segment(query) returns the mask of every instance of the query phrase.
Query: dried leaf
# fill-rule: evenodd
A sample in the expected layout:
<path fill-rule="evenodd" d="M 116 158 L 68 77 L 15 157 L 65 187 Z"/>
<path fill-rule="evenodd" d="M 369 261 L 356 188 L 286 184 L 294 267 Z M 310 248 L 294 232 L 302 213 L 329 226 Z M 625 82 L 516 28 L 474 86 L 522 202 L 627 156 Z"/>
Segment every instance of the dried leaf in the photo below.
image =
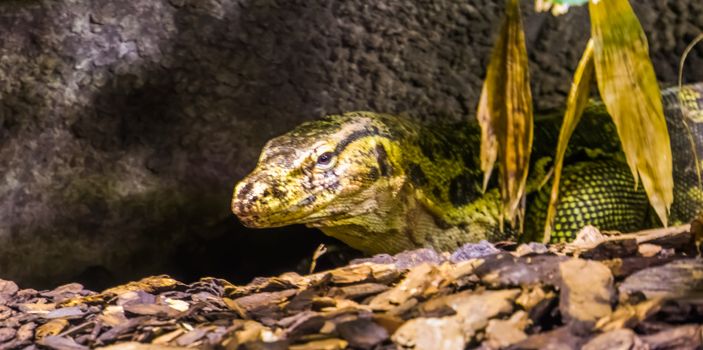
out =
<path fill-rule="evenodd" d="M 492 124 L 491 115 L 489 108 L 486 83 L 484 83 L 479 100 L 478 108 L 476 116 L 478 122 L 481 127 L 481 136 L 480 153 L 481 169 L 484 173 L 483 185 L 482 189 L 484 193 L 486 190 L 497 158 L 498 150 L 498 146 L 495 131 Z"/>
<path fill-rule="evenodd" d="M 640 178 L 653 208 L 664 225 L 668 224 L 667 217 L 673 198 L 672 159 L 669 136 L 664 116 L 661 95 L 649 54 L 647 41 L 641 26 L 630 5 L 628 0 L 589 1 L 594 52 L 594 60 L 599 92 L 607 110 L 613 119 L 629 166 L 637 184 Z"/>
<path fill-rule="evenodd" d="M 529 84 L 528 62 L 519 4 L 518 0 L 508 0 L 505 15 L 498 38 L 492 52 L 477 114 L 478 121 L 482 130 L 481 155 L 481 167 L 485 174 L 484 183 L 485 186 L 497 154 L 499 154 L 500 185 L 503 202 L 503 214 L 512 224 L 517 214 L 517 210 L 525 191 L 533 134 L 533 120 L 532 99 Z"/>
<path fill-rule="evenodd" d="M 549 206 L 548 206 L 543 239 L 543 243 L 548 243 L 551 237 L 552 225 L 556 212 L 560 181 L 564 158 L 569 140 L 580 120 L 587 103 L 590 92 L 590 86 L 594 72 L 593 53 L 593 40 L 589 40 L 583 54 L 575 73 L 571 88 L 567 100 L 567 105 L 559 136 L 558 141 L 554 164 L 553 180 Z"/>

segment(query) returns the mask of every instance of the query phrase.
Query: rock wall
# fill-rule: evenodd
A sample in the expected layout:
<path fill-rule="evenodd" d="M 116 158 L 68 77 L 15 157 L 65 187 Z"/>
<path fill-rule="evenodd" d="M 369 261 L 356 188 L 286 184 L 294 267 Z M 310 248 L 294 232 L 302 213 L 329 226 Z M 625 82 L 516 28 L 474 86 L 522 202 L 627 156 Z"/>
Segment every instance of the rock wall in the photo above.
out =
<path fill-rule="evenodd" d="M 231 0 L 17 0 L 0 2 L 0 204 L 0 276 L 30 286 L 45 286 L 75 279 L 96 283 L 132 278 L 144 274 L 168 272 L 185 279 L 208 274 L 243 280 L 255 274 L 273 273 L 311 253 L 322 235 L 302 228 L 261 231 L 244 230 L 229 213 L 229 197 L 234 183 L 253 167 L 262 143 L 301 122 L 328 114 L 359 109 L 408 114 L 421 119 L 466 118 L 473 113 L 503 4 L 495 1 Z M 561 17 L 531 13 L 532 2 L 524 2 L 536 109 L 556 109 L 563 103 L 571 77 L 589 32 L 586 10 L 580 7 Z M 674 83 L 679 56 L 686 45 L 703 29 L 703 1 L 632 0 L 650 39 L 651 52 L 660 80 Z M 697 48 L 688 60 L 687 79 L 703 81 L 703 49 Z"/>

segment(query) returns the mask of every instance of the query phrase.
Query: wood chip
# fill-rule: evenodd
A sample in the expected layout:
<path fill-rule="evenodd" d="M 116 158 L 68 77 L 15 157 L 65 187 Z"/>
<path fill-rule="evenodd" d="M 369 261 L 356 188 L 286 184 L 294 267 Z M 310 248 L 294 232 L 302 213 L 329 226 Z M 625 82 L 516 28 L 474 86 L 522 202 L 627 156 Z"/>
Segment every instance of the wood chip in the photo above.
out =
<path fill-rule="evenodd" d="M 312 341 L 304 344 L 296 344 L 289 347 L 290 350 L 338 350 L 347 349 L 348 343 L 341 339 L 325 339 L 323 340 Z"/>
<path fill-rule="evenodd" d="M 619 329 L 598 335 L 584 344 L 582 350 L 600 350 L 604 349 L 615 350 L 646 350 L 647 348 L 632 330 L 628 329 Z"/>
<path fill-rule="evenodd" d="M 0 349 L 85 349 L 108 345 L 108 349 L 156 350 L 181 348 L 250 349 L 412 349 L 461 349 L 477 346 L 483 349 L 537 349 L 550 348 L 569 349 L 610 347 L 664 349 L 701 347 L 701 325 L 695 324 L 703 313 L 699 295 L 703 286 L 703 263 L 690 257 L 690 246 L 682 243 L 690 234 L 679 228 L 596 238 L 588 248 L 565 245 L 529 245 L 480 243 L 463 247 L 454 257 L 424 248 L 391 256 L 377 256 L 366 262 L 304 276 L 293 273 L 260 278 L 240 287 L 216 278 L 204 278 L 187 286 L 165 276 L 150 277 L 95 294 L 74 283 L 49 290 L 18 289 L 7 280 L 0 285 Z M 620 300 L 614 300 L 615 290 L 620 290 Z"/>
<path fill-rule="evenodd" d="M 47 336 L 52 336 L 60 334 L 69 324 L 68 320 L 64 319 L 54 319 L 40 326 L 36 330 L 36 337 L 38 340 L 43 338 Z"/>
<path fill-rule="evenodd" d="M 699 259 L 686 259 L 672 262 L 662 266 L 653 267 L 636 272 L 625 279 L 619 287 L 621 298 L 636 293 L 643 293 L 647 298 L 664 297 L 673 297 L 684 296 L 688 294 L 703 292 L 703 261 Z"/>
<path fill-rule="evenodd" d="M 52 349 L 61 350 L 88 350 L 89 348 L 80 344 L 76 343 L 73 339 L 69 338 L 54 336 L 48 336 L 38 341 L 38 344 Z"/>
<path fill-rule="evenodd" d="M 611 305 L 615 297 L 615 291 L 613 287 L 613 278 L 609 269 L 604 265 L 598 262 L 579 259 L 572 259 L 559 264 L 561 278 L 563 282 L 560 289 L 560 300 L 559 309 L 564 320 L 579 328 L 589 330 L 594 327 L 596 322 L 600 319 L 607 316 L 612 312 Z"/>

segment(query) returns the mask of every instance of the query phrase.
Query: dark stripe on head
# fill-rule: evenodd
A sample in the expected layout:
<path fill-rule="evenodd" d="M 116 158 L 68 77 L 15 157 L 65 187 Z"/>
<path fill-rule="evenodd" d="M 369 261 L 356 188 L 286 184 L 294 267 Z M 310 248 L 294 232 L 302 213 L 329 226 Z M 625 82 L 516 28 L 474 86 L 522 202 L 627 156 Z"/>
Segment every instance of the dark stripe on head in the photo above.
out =
<path fill-rule="evenodd" d="M 387 177 L 386 176 L 390 175 L 392 169 L 390 164 L 388 160 L 388 155 L 386 150 L 384 146 L 380 144 L 377 144 L 375 149 L 376 153 L 377 160 L 379 167 L 381 176 Z"/>
<path fill-rule="evenodd" d="M 353 142 L 362 138 L 372 136 L 377 136 L 385 138 L 392 139 L 391 135 L 381 132 L 376 126 L 371 128 L 363 128 L 365 129 L 355 131 L 350 134 L 335 147 L 334 154 L 337 155 L 341 153 L 348 146 Z"/>

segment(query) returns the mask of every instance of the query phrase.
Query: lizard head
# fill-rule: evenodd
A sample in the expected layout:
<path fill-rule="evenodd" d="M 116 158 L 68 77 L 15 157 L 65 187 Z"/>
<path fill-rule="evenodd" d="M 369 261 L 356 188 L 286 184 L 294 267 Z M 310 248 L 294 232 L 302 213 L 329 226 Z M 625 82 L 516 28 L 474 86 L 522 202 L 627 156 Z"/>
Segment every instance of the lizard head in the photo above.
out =
<path fill-rule="evenodd" d="M 351 208 L 372 208 L 374 203 L 369 203 L 369 193 L 377 192 L 375 186 L 388 186 L 388 181 L 394 169 L 387 145 L 392 135 L 382 116 L 365 112 L 354 112 L 342 115 L 326 117 L 320 120 L 304 123 L 288 133 L 270 140 L 264 147 L 256 168 L 236 185 L 232 201 L 232 210 L 247 227 L 272 227 L 303 223 L 313 226 L 322 226 L 359 214 Z"/>

